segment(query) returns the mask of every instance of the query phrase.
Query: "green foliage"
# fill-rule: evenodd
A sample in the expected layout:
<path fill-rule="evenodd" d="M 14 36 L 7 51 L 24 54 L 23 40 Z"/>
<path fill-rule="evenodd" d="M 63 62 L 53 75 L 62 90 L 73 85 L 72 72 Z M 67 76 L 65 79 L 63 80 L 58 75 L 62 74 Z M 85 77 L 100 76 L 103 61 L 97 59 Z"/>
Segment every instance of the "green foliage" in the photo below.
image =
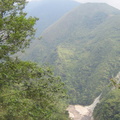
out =
<path fill-rule="evenodd" d="M 120 90 L 114 90 L 110 92 L 107 96 L 102 99 L 101 103 L 98 104 L 94 111 L 94 114 L 93 115 L 95 120 L 119 120 L 120 118 Z"/>
<path fill-rule="evenodd" d="M 36 64 L 31 62 L 25 62 L 11 56 L 20 51 L 21 51 L 28 46 L 35 33 L 35 29 L 33 27 L 37 19 L 31 17 L 27 18 L 25 13 L 23 13 L 23 9 L 26 3 L 25 0 L 1 0 L 0 3 L 0 120 L 68 120 L 68 115 L 65 109 L 66 109 L 66 91 L 64 87 L 64 84 L 62 83 L 60 78 L 54 75 L 49 67 L 40 67 Z"/>
<path fill-rule="evenodd" d="M 111 85 L 116 89 L 120 89 L 120 81 L 119 80 L 120 78 L 118 77 L 119 78 L 114 78 L 110 79 Z M 119 74 L 120 74 L 120 73 L 119 72 Z"/>
<path fill-rule="evenodd" d="M 0 82 L 2 82 L 0 98 L 1 102 L 0 107 L 2 108 L 0 112 L 0 119 L 3 120 L 9 119 L 12 120 L 36 120 L 40 119 L 45 120 L 57 120 L 55 119 L 62 120 L 60 119 L 66 120 L 67 118 L 67 113 L 65 116 L 65 111 L 66 105 L 65 101 L 66 95 L 64 87 L 64 85 L 61 81 L 59 77 L 55 77 L 52 72 L 50 68 L 41 68 L 36 65 L 36 64 L 29 62 L 24 62 L 17 59 L 15 60 L 10 60 L 1 65 L 1 68 L 4 68 L 0 70 Z M 60 115 L 64 115 L 62 116 L 60 118 Z"/>
<path fill-rule="evenodd" d="M 30 40 L 31 40 L 35 33 L 35 31 L 33 27 L 34 26 L 37 19 L 32 17 L 26 18 L 26 13 L 23 13 L 22 11 L 26 3 L 25 0 L 17 1 L 19 0 L 1 0 L 0 3 L 0 9 L 1 7 L 0 14 L 0 22 L 1 20 L 0 29 L 0 59 L 6 58 L 6 57 L 19 51 L 22 50 L 29 45 Z"/>

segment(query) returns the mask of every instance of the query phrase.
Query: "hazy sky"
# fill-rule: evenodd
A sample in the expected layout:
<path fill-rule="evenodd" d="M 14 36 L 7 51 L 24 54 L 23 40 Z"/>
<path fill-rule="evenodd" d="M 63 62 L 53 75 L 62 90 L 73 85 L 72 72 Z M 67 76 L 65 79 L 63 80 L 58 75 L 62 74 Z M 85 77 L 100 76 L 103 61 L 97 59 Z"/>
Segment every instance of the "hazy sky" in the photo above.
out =
<path fill-rule="evenodd" d="M 100 2 L 109 4 L 110 5 L 119 9 L 120 9 L 120 0 L 74 0 L 82 3 L 91 2 L 99 2 L 100 4 Z"/>
<path fill-rule="evenodd" d="M 74 0 L 82 3 L 91 2 L 97 2 L 102 3 L 100 2 L 105 3 L 106 3 L 110 5 L 119 9 L 120 9 L 120 0 Z M 30 1 L 44 1 L 42 0 L 27 0 Z"/>

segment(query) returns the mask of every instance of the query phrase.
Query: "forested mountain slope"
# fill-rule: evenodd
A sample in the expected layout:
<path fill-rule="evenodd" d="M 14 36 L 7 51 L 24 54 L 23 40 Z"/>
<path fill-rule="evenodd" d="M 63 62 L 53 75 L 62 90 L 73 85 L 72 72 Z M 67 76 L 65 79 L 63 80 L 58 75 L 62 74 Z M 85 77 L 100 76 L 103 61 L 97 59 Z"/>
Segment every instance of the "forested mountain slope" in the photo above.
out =
<path fill-rule="evenodd" d="M 94 120 L 107 120 L 105 119 L 114 120 L 119 120 L 120 118 L 120 99 L 119 101 L 120 97 L 120 72 L 119 72 L 116 77 L 111 79 L 111 87 L 112 89 L 105 95 L 103 95 L 99 104 L 97 104 L 96 108 L 94 110 L 93 114 Z"/>
<path fill-rule="evenodd" d="M 80 3 L 77 2 L 72 0 L 44 0 L 40 1 L 32 1 L 28 3 L 25 9 L 26 12 L 27 10 L 28 16 L 34 16 L 39 18 L 40 19 L 37 23 L 36 27 L 37 29 L 37 33 L 35 34 L 40 35 L 42 31 L 50 25 L 52 24 L 65 14 L 71 10 L 75 7 L 79 5 Z"/>
<path fill-rule="evenodd" d="M 106 4 L 101 3 L 86 3 L 88 4 L 83 4 L 78 7 L 64 16 L 58 21 L 54 24 L 45 30 L 42 35 L 42 40 L 35 43 L 23 57 L 23 59 L 30 59 L 33 61 L 40 63 L 48 63 L 54 66 L 56 74 L 61 76 L 63 81 L 66 83 L 66 87 L 68 88 L 70 97 L 70 103 L 75 104 L 90 104 L 96 96 L 100 94 L 105 86 L 109 84 L 109 79 L 120 71 L 120 11 Z"/>

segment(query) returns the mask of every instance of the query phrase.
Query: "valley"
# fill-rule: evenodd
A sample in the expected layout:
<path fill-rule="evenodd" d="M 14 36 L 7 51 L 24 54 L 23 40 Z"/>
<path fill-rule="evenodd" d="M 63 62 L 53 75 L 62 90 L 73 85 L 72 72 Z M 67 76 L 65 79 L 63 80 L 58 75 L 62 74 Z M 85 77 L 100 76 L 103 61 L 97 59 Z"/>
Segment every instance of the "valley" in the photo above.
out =
<path fill-rule="evenodd" d="M 30 60 L 39 64 L 40 65 L 47 64 L 54 67 L 55 75 L 61 76 L 62 80 L 65 84 L 68 91 L 69 99 L 70 104 L 78 104 L 85 105 L 92 104 L 93 100 L 102 92 L 106 92 L 109 82 L 110 78 L 114 77 L 120 70 L 120 33 L 120 11 L 106 4 L 102 3 L 87 3 L 79 6 L 68 13 L 62 17 L 56 22 L 50 26 L 42 32 L 42 37 L 40 41 L 37 40 L 33 42 L 30 47 L 26 52 L 21 58 L 24 60 Z M 74 94 L 74 98 L 72 97 Z"/>

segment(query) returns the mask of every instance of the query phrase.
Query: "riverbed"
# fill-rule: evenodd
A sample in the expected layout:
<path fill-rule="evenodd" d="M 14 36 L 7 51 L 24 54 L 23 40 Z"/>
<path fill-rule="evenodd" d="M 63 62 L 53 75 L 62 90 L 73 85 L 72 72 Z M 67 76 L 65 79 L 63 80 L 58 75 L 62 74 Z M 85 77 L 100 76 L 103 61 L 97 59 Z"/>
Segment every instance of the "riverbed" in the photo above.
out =
<path fill-rule="evenodd" d="M 87 106 L 77 105 L 69 105 L 69 108 L 68 106 L 67 110 L 69 114 L 70 119 L 71 117 L 71 120 L 93 120 L 92 113 L 93 115 L 93 111 L 95 107 L 97 104 L 98 102 L 99 104 L 101 95 L 99 95 L 94 101 L 91 105 Z"/>

